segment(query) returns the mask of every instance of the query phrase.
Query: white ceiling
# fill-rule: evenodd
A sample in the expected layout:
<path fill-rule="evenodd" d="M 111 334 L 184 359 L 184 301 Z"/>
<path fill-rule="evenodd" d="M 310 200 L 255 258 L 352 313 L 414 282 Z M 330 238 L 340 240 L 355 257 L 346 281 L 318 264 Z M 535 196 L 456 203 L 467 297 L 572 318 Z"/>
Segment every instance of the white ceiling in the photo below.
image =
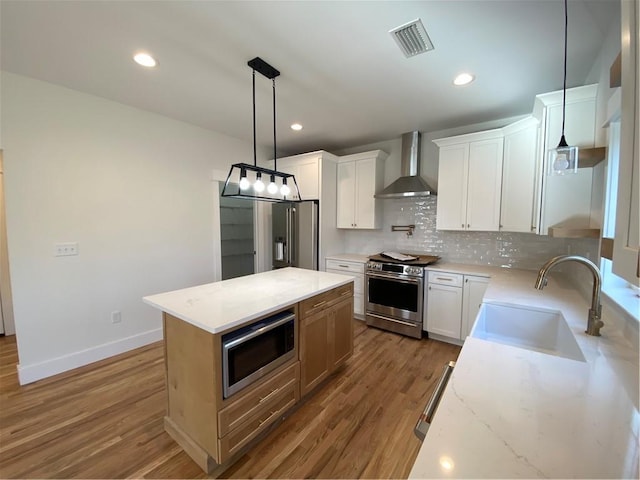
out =
<path fill-rule="evenodd" d="M 243 139 L 251 140 L 251 71 L 246 62 L 258 55 L 282 72 L 276 81 L 279 152 L 294 153 L 319 149 L 334 150 L 394 138 L 410 130 L 433 131 L 531 112 L 534 94 L 562 89 L 564 5 L 561 0 L 381 1 L 142 1 L 1 0 L 1 69 L 40 79 L 158 113 Z M 583 85 L 610 26 L 619 21 L 619 0 L 569 0 L 568 86 Z M 436 50 L 406 59 L 387 31 L 418 17 L 422 19 Z M 257 74 L 258 143 L 272 144 L 271 81 Z M 146 49 L 160 61 L 154 70 L 143 69 L 130 60 L 133 52 Z M 461 71 L 471 71 L 478 79 L 468 87 L 453 87 L 452 78 Z M 292 132 L 288 126 L 296 120 L 305 126 L 301 132 Z"/>

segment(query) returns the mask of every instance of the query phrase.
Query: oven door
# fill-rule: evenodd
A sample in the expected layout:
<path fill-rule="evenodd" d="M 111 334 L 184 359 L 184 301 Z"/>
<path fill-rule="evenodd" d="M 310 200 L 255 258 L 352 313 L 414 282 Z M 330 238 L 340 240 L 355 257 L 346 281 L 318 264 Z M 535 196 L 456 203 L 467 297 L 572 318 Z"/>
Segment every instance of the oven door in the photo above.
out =
<path fill-rule="evenodd" d="M 366 307 L 367 313 L 377 314 L 415 323 L 422 323 L 423 295 L 423 279 L 419 277 L 412 277 L 403 275 L 374 272 L 366 272 Z"/>

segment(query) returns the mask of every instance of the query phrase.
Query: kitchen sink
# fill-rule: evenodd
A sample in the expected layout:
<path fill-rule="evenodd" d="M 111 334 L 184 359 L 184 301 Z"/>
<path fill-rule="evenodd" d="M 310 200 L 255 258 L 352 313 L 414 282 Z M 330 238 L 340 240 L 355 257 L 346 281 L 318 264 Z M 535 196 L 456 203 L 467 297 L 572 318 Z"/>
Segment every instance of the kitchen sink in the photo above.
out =
<path fill-rule="evenodd" d="M 572 333 L 564 317 L 560 312 L 494 304 L 482 304 L 475 323 L 470 335 L 472 337 L 531 350 L 584 362 L 585 358 Z"/>

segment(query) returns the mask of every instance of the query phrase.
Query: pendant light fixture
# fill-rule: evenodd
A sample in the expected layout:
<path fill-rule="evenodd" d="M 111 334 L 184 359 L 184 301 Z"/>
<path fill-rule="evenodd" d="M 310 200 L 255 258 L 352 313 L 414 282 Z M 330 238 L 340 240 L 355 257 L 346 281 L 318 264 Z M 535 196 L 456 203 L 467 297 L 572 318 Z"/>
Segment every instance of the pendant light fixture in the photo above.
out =
<path fill-rule="evenodd" d="M 549 175 L 563 175 L 569 173 L 577 173 L 578 163 L 578 146 L 568 146 L 565 137 L 565 121 L 566 99 L 567 58 L 567 41 L 568 19 L 568 1 L 564 0 L 565 16 L 564 45 L 564 74 L 563 93 L 562 116 L 562 130 L 560 142 L 556 148 L 549 150 Z"/>
<path fill-rule="evenodd" d="M 248 66 L 252 68 L 253 104 L 253 165 L 245 163 L 240 163 L 232 165 L 225 183 L 221 196 L 272 202 L 288 202 L 301 200 L 297 184 L 294 175 L 277 171 L 276 130 L 276 107 L 275 78 L 280 75 L 279 71 L 257 56 L 248 62 Z M 256 127 L 256 114 L 255 81 L 256 71 L 272 81 L 273 99 L 273 146 L 274 170 L 257 166 Z"/>

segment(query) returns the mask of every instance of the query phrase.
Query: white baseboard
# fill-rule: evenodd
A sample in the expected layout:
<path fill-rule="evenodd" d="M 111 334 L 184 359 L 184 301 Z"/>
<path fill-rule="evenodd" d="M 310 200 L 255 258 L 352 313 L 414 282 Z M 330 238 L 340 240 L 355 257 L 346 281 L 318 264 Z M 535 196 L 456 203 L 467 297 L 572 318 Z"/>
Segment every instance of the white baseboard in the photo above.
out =
<path fill-rule="evenodd" d="M 18 371 L 19 383 L 23 385 L 64 372 L 116 355 L 162 340 L 163 336 L 162 331 L 162 327 L 135 335 L 52 359 L 42 362 L 29 365 L 22 365 L 18 364 L 17 369 Z"/>

